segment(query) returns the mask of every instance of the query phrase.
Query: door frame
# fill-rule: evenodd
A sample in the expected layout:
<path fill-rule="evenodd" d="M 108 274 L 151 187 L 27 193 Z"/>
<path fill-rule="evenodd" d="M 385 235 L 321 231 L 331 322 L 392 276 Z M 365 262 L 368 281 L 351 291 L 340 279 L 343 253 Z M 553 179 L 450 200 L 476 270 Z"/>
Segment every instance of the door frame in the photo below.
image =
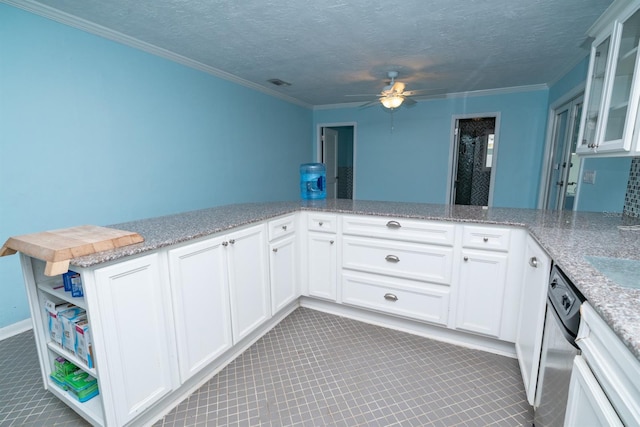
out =
<path fill-rule="evenodd" d="M 317 126 L 315 138 L 315 162 L 321 162 L 322 156 L 322 128 L 347 127 L 353 127 L 353 167 L 352 196 L 352 200 L 356 200 L 356 180 L 357 172 L 356 174 L 357 152 L 357 122 L 332 122 L 328 123 L 318 123 Z"/>
<path fill-rule="evenodd" d="M 566 93 L 550 105 L 548 114 L 543 161 L 539 186 L 539 193 L 537 207 L 539 209 L 545 209 L 545 205 L 547 200 L 550 171 L 552 164 L 555 127 L 555 119 L 558 109 L 578 97 L 585 94 L 586 82 L 582 82 Z M 577 210 L 578 200 L 580 194 L 582 171 L 584 162 L 581 156 L 578 168 L 578 180 L 573 210 Z M 583 115 L 585 114 L 583 105 Z"/>
<path fill-rule="evenodd" d="M 448 204 L 453 205 L 455 202 L 455 195 L 454 184 L 457 172 L 458 136 L 456 132 L 456 125 L 459 120 L 467 119 L 493 117 L 495 118 L 493 162 L 491 169 L 488 205 L 490 208 L 493 204 L 493 195 L 495 184 L 495 180 L 499 149 L 501 112 L 483 112 L 485 113 L 461 114 L 452 115 L 451 124 L 450 141 L 449 164 L 446 199 Z"/>

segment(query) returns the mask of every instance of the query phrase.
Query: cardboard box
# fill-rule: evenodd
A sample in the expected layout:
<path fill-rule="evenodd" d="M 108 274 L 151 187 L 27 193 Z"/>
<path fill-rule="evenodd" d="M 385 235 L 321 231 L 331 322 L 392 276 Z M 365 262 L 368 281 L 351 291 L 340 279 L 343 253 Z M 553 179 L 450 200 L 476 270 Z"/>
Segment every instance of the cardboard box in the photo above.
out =
<path fill-rule="evenodd" d="M 80 274 L 76 273 L 70 277 L 71 287 L 71 291 L 72 297 L 83 297 L 84 293 L 83 292 L 83 287 L 81 278 Z"/>
<path fill-rule="evenodd" d="M 76 344 L 76 331 L 75 326 L 77 322 L 86 318 L 86 311 L 83 309 L 78 307 L 74 307 L 59 314 L 59 316 L 62 326 L 62 346 L 71 352 L 75 352 Z"/>
<path fill-rule="evenodd" d="M 92 342 L 90 328 L 87 320 L 85 319 L 80 321 L 75 325 L 76 335 L 76 345 L 75 352 L 78 357 L 86 363 L 89 368 L 94 368 L 94 361 L 92 349 Z"/>
<path fill-rule="evenodd" d="M 77 307 L 70 303 L 56 303 L 47 299 L 45 302 L 45 310 L 48 317 L 48 329 L 52 341 L 62 346 L 63 329 L 60 316 L 64 311 Z"/>
<path fill-rule="evenodd" d="M 64 290 L 68 292 L 71 292 L 72 288 L 71 277 L 78 274 L 79 273 L 70 270 L 65 273 L 63 273 L 62 278 L 63 278 Z"/>

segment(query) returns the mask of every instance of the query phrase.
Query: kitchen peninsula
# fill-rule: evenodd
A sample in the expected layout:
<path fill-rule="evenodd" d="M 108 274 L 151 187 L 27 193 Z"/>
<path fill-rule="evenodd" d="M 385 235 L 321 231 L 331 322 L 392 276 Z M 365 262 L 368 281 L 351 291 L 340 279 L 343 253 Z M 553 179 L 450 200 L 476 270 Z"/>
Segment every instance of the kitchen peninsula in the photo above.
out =
<path fill-rule="evenodd" d="M 429 281 L 428 290 L 418 294 L 434 313 L 422 319 L 419 314 L 389 311 L 392 316 L 413 317 L 413 323 L 425 322 L 441 329 L 457 329 L 462 340 L 469 336 L 470 344 L 481 348 L 473 338 L 485 335 L 490 345 L 514 344 L 516 328 L 503 327 L 507 320 L 517 319 L 518 304 L 503 308 L 502 324 L 478 325 L 461 314 L 465 309 L 458 284 L 457 267 L 452 254 L 473 256 L 483 244 L 496 245 L 485 252 L 507 260 L 500 273 L 516 285 L 523 269 L 513 266 L 524 262 L 524 236 L 531 236 L 569 277 L 635 358 L 640 360 L 640 289 L 620 285 L 594 267 L 586 257 L 619 258 L 640 262 L 640 231 L 624 228 L 639 222 L 599 213 L 555 212 L 521 209 L 344 200 L 304 202 L 279 202 L 230 205 L 118 224 L 111 227 L 140 234 L 144 242 L 70 260 L 72 269 L 80 272 L 88 287 L 85 297 L 91 322 L 105 334 L 96 333 L 96 373 L 105 395 L 88 411 L 72 406 L 95 424 L 120 425 L 146 423 L 217 371 L 302 303 L 314 309 L 316 300 L 377 310 L 359 295 L 339 291 L 340 266 L 350 271 L 345 272 L 343 281 L 358 290 L 365 275 L 357 271 L 359 251 L 367 240 L 369 251 L 382 250 L 376 234 L 377 220 L 404 233 L 402 238 L 390 237 L 389 246 L 400 252 L 387 256 L 385 268 L 407 260 L 420 251 L 412 232 L 427 239 L 435 271 L 442 267 L 442 276 L 397 278 L 399 293 L 386 293 L 383 299 L 393 302 L 411 289 L 411 280 Z M 182 286 L 196 271 L 198 278 L 211 273 L 220 265 L 228 274 L 218 280 L 226 284 L 211 309 L 232 320 L 221 324 L 220 342 L 208 352 L 208 359 L 191 360 L 184 350 L 194 343 L 180 341 L 189 333 L 198 338 L 198 331 L 193 331 L 184 304 L 199 297 L 182 292 Z M 134 387 L 131 395 L 117 396 L 109 390 L 127 385 L 127 378 L 121 378 L 134 364 L 106 356 L 113 345 L 136 345 L 133 341 L 106 332 L 123 327 L 121 315 L 135 310 L 153 319 L 156 351 L 166 350 L 162 360 L 142 357 L 140 362 L 164 371 L 151 383 Z M 307 282 L 316 259 L 304 254 L 318 246 L 332 248 L 322 254 L 334 260 L 335 294 L 311 291 Z M 32 312 L 39 307 L 36 285 L 40 281 L 38 260 L 23 256 L 24 269 Z M 240 270 L 254 270 L 258 287 L 252 290 L 234 288 L 245 273 Z M 378 278 L 370 277 L 375 286 L 391 282 L 395 272 L 380 268 Z M 273 285 L 284 277 L 299 284 L 293 291 Z M 261 251 L 242 249 L 242 239 L 250 239 Z M 520 301 L 518 292 L 504 288 L 504 297 Z M 286 270 L 287 266 L 299 264 L 306 274 Z M 41 347 L 41 362 L 47 365 L 47 344 Z M 214 251 L 233 248 L 224 255 L 208 257 Z M 129 299 L 144 302 L 148 308 L 125 303 Z M 450 319 L 449 307 L 457 307 L 457 319 Z M 197 257 L 202 257 L 197 266 L 189 263 Z M 126 304 L 110 313 L 113 304 Z M 230 309 L 219 302 L 231 300 Z M 327 274 L 325 268 L 313 277 Z M 37 326 L 38 313 L 32 313 Z M 139 290 L 132 288 L 145 281 Z M 279 262 L 280 255 L 290 257 Z M 127 315 L 132 321 L 138 315 Z"/>

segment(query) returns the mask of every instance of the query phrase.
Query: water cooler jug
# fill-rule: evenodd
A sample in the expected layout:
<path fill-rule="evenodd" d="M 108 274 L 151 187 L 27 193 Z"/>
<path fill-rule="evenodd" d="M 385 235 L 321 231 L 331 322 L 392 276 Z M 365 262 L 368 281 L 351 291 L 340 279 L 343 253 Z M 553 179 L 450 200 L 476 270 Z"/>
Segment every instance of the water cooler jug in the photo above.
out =
<path fill-rule="evenodd" d="M 307 163 L 300 166 L 300 183 L 301 197 L 303 200 L 320 199 L 326 199 L 326 189 L 325 185 L 326 179 L 326 170 L 324 164 L 320 163 Z"/>

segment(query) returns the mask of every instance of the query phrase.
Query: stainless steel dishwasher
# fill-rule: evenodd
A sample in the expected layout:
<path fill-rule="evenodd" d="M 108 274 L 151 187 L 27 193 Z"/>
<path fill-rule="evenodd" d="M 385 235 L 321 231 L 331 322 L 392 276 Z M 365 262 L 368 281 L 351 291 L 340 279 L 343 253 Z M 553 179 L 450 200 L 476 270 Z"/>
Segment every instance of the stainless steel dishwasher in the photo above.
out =
<path fill-rule="evenodd" d="M 573 360 L 580 351 L 576 345 L 575 341 L 580 321 L 580 306 L 585 299 L 559 268 L 554 266 L 551 272 L 549 282 L 545 324 L 543 338 L 541 358 L 535 402 L 534 427 L 562 426 L 564 421 Z"/>

